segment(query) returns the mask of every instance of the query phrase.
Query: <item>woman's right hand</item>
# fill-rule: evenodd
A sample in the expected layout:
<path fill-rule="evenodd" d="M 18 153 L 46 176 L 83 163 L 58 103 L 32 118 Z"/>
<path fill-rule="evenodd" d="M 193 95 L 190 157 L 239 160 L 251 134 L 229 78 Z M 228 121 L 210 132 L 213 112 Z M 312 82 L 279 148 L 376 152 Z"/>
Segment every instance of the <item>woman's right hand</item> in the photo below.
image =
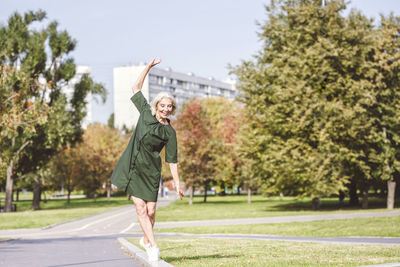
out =
<path fill-rule="evenodd" d="M 142 89 L 143 84 L 146 77 L 148 73 L 151 68 L 157 65 L 161 62 L 161 58 L 160 57 L 157 61 L 156 58 L 152 58 L 154 59 L 146 66 L 138 77 L 134 85 L 133 84 L 132 90 L 133 94 L 135 94 Z"/>
<path fill-rule="evenodd" d="M 161 64 L 161 58 L 160 58 L 156 60 L 156 58 L 152 58 L 154 59 L 148 64 L 148 68 L 151 68 L 159 64 L 160 62 Z"/>

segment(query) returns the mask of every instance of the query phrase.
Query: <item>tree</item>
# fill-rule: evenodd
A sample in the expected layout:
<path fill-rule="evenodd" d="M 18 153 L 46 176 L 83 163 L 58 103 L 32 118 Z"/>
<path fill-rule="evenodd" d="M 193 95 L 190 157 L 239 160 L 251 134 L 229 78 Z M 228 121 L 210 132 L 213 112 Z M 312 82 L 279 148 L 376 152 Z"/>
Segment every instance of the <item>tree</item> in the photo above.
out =
<path fill-rule="evenodd" d="M 202 186 L 205 192 L 204 197 L 204 202 L 206 202 L 208 190 L 212 184 L 220 183 L 224 189 L 226 184 L 233 186 L 238 180 L 236 178 L 240 168 L 240 161 L 235 151 L 236 143 L 235 136 L 242 121 L 240 117 L 241 111 L 240 107 L 233 101 L 222 98 L 208 98 L 206 99 L 191 99 L 185 104 L 180 113 L 176 122 L 177 128 L 179 151 L 179 163 L 183 179 L 189 187 L 190 191 L 190 203 L 192 203 L 193 192 L 195 186 Z"/>
<path fill-rule="evenodd" d="M 111 184 L 109 178 L 123 150 L 127 143 L 127 138 L 121 135 L 119 131 L 98 123 L 90 124 L 84 133 L 82 141 L 67 149 L 59 153 L 51 160 L 50 165 L 51 173 L 49 179 L 54 189 L 62 187 L 66 187 L 68 194 L 68 202 L 71 191 L 76 188 L 84 191 L 88 197 L 95 197 L 104 184 L 105 185 L 107 194 L 107 200 L 110 201 L 111 191 Z"/>
<path fill-rule="evenodd" d="M 96 123 L 89 126 L 83 137 L 83 143 L 81 147 L 88 161 L 88 172 L 91 177 L 98 179 L 100 187 L 104 184 L 106 187 L 108 201 L 110 200 L 111 188 L 111 184 L 110 177 L 114 168 L 118 161 L 120 156 L 127 144 L 127 139 L 121 136 L 118 130 L 112 129 L 107 126 Z"/>
<path fill-rule="evenodd" d="M 238 87 L 242 92 L 241 101 L 246 104 L 246 113 L 249 123 L 249 130 L 244 134 L 243 153 L 252 163 L 253 175 L 259 178 L 264 194 L 283 193 L 287 195 L 310 196 L 320 196 L 329 195 L 337 192 L 346 186 L 350 186 L 350 193 L 356 193 L 357 188 L 366 193 L 373 180 L 384 178 L 377 170 L 384 169 L 388 166 L 382 163 L 384 141 L 382 137 L 381 116 L 376 116 L 377 112 L 385 110 L 379 95 L 391 93 L 391 100 L 398 87 L 396 65 L 393 60 L 398 50 L 398 44 L 394 45 L 393 52 L 387 47 L 378 44 L 386 39 L 381 36 L 384 31 L 374 29 L 372 21 L 356 11 L 352 11 L 346 18 L 341 15 L 346 6 L 344 2 L 339 0 L 326 1 L 326 6 L 321 1 L 303 0 L 289 0 L 287 1 L 272 1 L 270 6 L 266 7 L 268 19 L 261 27 L 260 37 L 264 44 L 262 48 L 252 61 L 243 61 L 241 65 L 230 69 L 240 78 Z M 393 110 L 398 110 L 397 101 L 383 101 L 393 112 L 385 114 L 391 123 L 392 134 L 398 126 L 394 121 L 398 116 Z M 387 44 L 397 41 L 394 34 Z M 390 32 L 395 33 L 394 23 L 393 19 Z M 351 194 L 351 200 L 357 200 L 357 194 Z M 380 64 L 379 60 L 384 58 L 385 65 Z M 393 147 L 397 139 L 391 137 Z M 382 91 L 382 87 L 394 89 Z M 391 75 L 397 77 L 389 82 Z M 380 82 L 384 76 L 384 83 Z"/>
<path fill-rule="evenodd" d="M 400 122 L 398 119 L 400 115 L 400 17 L 394 17 L 392 13 L 389 17 L 381 16 L 380 24 L 376 32 L 376 48 L 373 60 L 373 65 L 369 78 L 373 86 L 373 96 L 376 101 L 368 110 L 374 119 L 374 126 L 378 134 L 376 139 L 378 143 L 377 152 L 374 157 L 377 167 L 374 171 L 374 175 L 387 182 L 387 209 L 394 209 L 395 187 L 396 187 L 395 176 L 399 174 L 400 168 Z"/>
<path fill-rule="evenodd" d="M 49 170 L 50 168 L 49 176 L 46 180 L 48 181 L 51 189 L 53 190 L 57 190 L 61 189 L 62 193 L 66 188 L 67 192 L 67 203 L 70 203 L 70 197 L 72 192 L 76 187 L 79 181 L 78 177 L 80 177 L 85 174 L 87 168 L 85 158 L 82 154 L 80 148 L 79 150 L 79 145 L 72 148 L 68 148 L 60 152 L 53 157 L 52 158 L 49 164 Z"/>
<path fill-rule="evenodd" d="M 31 140 L 37 133 L 35 125 L 42 125 L 46 122 L 48 109 L 47 105 L 40 101 L 40 96 L 44 91 L 42 86 L 37 80 L 40 74 L 41 68 L 45 63 L 46 56 L 41 49 L 45 39 L 44 34 L 29 31 L 28 27 L 32 22 L 44 20 L 45 12 L 29 12 L 25 14 L 24 18 L 17 14 L 12 15 L 8 22 L 8 27 L 0 27 L 0 52 L 1 90 L 0 94 L 1 108 L 1 120 L 0 124 L 1 132 L 1 176 L 2 178 L 6 167 L 6 196 L 5 211 L 8 212 L 12 210 L 12 200 L 13 186 L 16 175 L 16 168 L 20 163 L 21 158 L 26 152 L 26 148 L 33 143 Z"/>
<path fill-rule="evenodd" d="M 0 100 L 1 104 L 0 109 L 0 130 L 1 134 L 0 138 L 1 150 L 0 164 L 1 178 L 4 178 L 3 174 L 6 173 L 6 192 L 5 211 L 8 212 L 12 210 L 12 197 L 14 181 L 16 177 L 16 167 L 19 165 L 21 157 L 26 151 L 26 147 L 31 143 L 31 139 L 36 133 L 34 125 L 43 125 L 47 119 L 47 106 L 39 101 L 37 101 L 37 96 L 41 93 L 42 87 L 22 72 L 14 68 L 11 68 L 2 63 L 0 66 Z"/>
<path fill-rule="evenodd" d="M 206 193 L 207 191 L 210 182 L 212 171 L 212 159 L 209 152 L 210 152 L 212 145 L 210 130 L 210 123 L 202 107 L 200 99 L 195 99 L 195 98 L 188 101 L 183 107 L 177 118 L 177 130 L 179 158 L 179 164 L 183 181 L 189 186 L 190 194 L 190 203 L 191 205 L 195 186 L 203 185 Z M 206 194 L 205 195 L 204 201 L 206 201 Z"/>
<path fill-rule="evenodd" d="M 68 100 L 62 89 L 75 74 L 75 65 L 72 58 L 67 55 L 75 48 L 76 42 L 66 31 L 59 31 L 57 22 L 51 22 L 48 27 L 41 30 L 30 29 L 29 25 L 34 21 L 42 21 L 46 15 L 43 11 L 25 13 L 24 18 L 18 13 L 14 13 L 10 18 L 7 26 L 1 28 L 0 32 L 1 52 L 1 63 L 12 67 L 16 66 L 36 84 L 41 83 L 45 90 L 40 94 L 36 95 L 36 101 L 46 106 L 48 119 L 46 124 L 36 123 L 34 127 L 35 135 L 29 136 L 30 139 L 24 150 L 18 169 L 19 175 L 25 175 L 29 173 L 37 173 L 34 182 L 34 197 L 32 205 L 33 210 L 39 208 L 42 177 L 48 163 L 52 156 L 62 149 L 79 141 L 82 134 L 81 123 L 86 113 L 85 108 L 85 100 L 87 93 L 100 94 L 105 101 L 105 90 L 103 86 L 94 82 L 88 75 L 83 75 L 80 81 L 76 84 L 72 98 Z"/>
<path fill-rule="evenodd" d="M 115 117 L 114 113 L 112 113 L 109 118 L 107 122 L 107 125 L 112 129 L 116 128 L 115 127 L 114 125 Z"/>
<path fill-rule="evenodd" d="M 222 190 L 222 194 L 225 194 L 225 186 L 233 187 L 235 184 L 240 185 L 242 182 L 240 178 L 241 159 L 239 158 L 237 153 L 238 141 L 236 135 L 240 127 L 243 123 L 243 110 L 237 102 L 221 97 L 217 98 L 208 98 L 201 101 L 204 110 L 210 122 L 210 135 L 212 136 L 213 144 L 213 148 L 210 152 L 213 159 L 213 165 L 214 181 L 220 184 Z"/>

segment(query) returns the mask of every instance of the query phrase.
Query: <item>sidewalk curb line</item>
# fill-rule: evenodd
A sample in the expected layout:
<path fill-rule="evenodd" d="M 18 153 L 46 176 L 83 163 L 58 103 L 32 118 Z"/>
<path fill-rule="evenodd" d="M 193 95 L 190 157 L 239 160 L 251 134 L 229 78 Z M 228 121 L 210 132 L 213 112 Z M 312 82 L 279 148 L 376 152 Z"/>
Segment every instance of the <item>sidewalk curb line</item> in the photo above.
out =
<path fill-rule="evenodd" d="M 172 267 L 174 266 L 160 259 L 158 262 L 151 262 L 147 260 L 147 253 L 142 250 L 131 243 L 124 238 L 121 237 L 116 240 L 122 245 L 122 246 L 132 254 L 132 256 L 142 264 L 147 267 L 155 267 L 153 266 L 162 267 Z"/>
<path fill-rule="evenodd" d="M 5 242 L 3 243 L 8 242 L 14 240 L 18 240 L 15 238 L 9 238 L 5 239 L 2 239 L 1 238 L 0 243 Z"/>

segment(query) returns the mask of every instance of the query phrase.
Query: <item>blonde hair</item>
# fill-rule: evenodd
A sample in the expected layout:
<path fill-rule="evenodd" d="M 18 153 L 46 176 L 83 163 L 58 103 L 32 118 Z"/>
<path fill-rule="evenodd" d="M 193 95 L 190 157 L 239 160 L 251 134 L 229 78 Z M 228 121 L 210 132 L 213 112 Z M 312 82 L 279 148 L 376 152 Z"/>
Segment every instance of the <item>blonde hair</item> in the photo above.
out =
<path fill-rule="evenodd" d="M 175 98 L 170 94 L 167 92 L 159 92 L 151 102 L 150 107 L 151 105 L 151 112 L 154 117 L 156 113 L 156 108 L 159 102 L 164 98 L 168 98 L 171 100 L 173 107 L 171 113 L 171 115 L 175 115 L 176 109 L 177 107 Z"/>

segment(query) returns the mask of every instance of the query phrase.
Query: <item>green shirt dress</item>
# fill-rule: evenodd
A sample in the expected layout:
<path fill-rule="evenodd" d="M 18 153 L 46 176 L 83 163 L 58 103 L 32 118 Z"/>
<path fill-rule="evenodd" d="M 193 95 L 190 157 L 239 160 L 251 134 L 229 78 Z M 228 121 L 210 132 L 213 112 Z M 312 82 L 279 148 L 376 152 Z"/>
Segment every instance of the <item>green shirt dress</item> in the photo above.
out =
<path fill-rule="evenodd" d="M 169 163 L 177 163 L 177 144 L 176 133 L 167 118 L 168 125 L 161 124 L 151 113 L 150 107 L 143 95 L 141 90 L 132 96 L 131 100 L 139 111 L 140 115 L 134 132 L 131 137 L 127 147 L 116 166 L 111 176 L 111 183 L 130 195 L 140 198 L 146 201 L 156 202 L 157 200 L 161 174 L 161 163 L 160 152 L 165 145 L 165 161 Z"/>

